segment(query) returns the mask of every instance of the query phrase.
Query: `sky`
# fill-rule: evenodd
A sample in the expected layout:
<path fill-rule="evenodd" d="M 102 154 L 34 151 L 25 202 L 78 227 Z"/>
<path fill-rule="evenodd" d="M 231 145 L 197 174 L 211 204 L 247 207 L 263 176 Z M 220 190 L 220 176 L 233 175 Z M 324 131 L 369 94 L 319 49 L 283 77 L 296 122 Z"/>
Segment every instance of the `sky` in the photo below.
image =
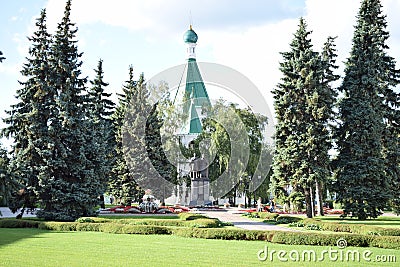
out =
<path fill-rule="evenodd" d="M 300 16 L 304 17 L 312 33 L 311 38 L 315 50 L 319 51 L 328 36 L 338 36 L 336 43 L 338 51 L 338 74 L 342 75 L 345 60 L 349 56 L 356 17 L 360 4 L 359 0 L 228 0 L 205 0 L 201 1 L 189 0 L 72 0 L 71 20 L 78 26 L 77 38 L 79 51 L 83 53 L 82 75 L 92 78 L 99 59 L 103 59 L 104 78 L 109 84 L 107 91 L 115 93 L 120 91 L 123 83 L 128 77 L 128 69 L 131 64 L 137 77 L 142 72 L 147 79 L 168 68 L 185 63 L 185 46 L 182 37 L 191 22 L 199 38 L 197 44 L 196 53 L 198 61 L 222 64 L 234 69 L 246 76 L 258 87 L 272 111 L 273 103 L 271 92 L 280 81 L 279 62 L 283 61 L 279 52 L 289 51 L 289 44 L 298 26 Z M 10 110 L 10 104 L 15 103 L 16 90 L 21 87 L 17 81 L 23 79 L 20 72 L 30 45 L 27 39 L 35 30 L 35 21 L 44 7 L 47 12 L 47 24 L 50 33 L 54 33 L 58 22 L 62 20 L 66 0 L 0 0 L 0 49 L 6 58 L 0 65 L 0 119 L 5 116 L 4 110 Z M 382 0 L 383 12 L 387 15 L 388 29 L 391 35 L 389 41 L 390 55 L 400 62 L 400 21 L 397 17 L 400 12 L 400 0 Z M 5 126 L 0 122 L 0 128 Z"/>

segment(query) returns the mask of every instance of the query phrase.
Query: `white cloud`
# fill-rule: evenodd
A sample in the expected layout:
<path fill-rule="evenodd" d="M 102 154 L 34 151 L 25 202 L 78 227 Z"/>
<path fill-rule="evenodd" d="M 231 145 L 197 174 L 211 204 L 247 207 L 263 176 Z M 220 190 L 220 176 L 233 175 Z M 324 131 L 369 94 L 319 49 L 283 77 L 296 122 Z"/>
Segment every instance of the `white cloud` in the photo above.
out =
<path fill-rule="evenodd" d="M 216 63 L 226 65 L 237 70 L 249 78 L 255 84 L 265 97 L 271 111 L 273 110 L 273 100 L 270 92 L 277 84 L 281 76 L 279 69 L 279 63 L 281 60 L 280 52 L 288 50 L 290 41 L 293 33 L 297 26 L 298 20 L 294 19 L 291 20 L 285 20 L 278 23 L 272 23 L 261 26 L 248 28 L 245 32 L 201 32 L 201 46 L 212 46 L 212 52 Z"/>
<path fill-rule="evenodd" d="M 212 27 L 202 27 L 201 23 L 207 23 L 207 11 L 212 17 L 216 10 L 222 14 L 228 2 L 202 1 L 203 2 L 173 0 L 167 1 L 156 0 L 144 1 L 118 0 L 114 1 L 104 0 L 72 1 L 72 21 L 79 25 L 99 23 L 121 27 L 134 31 L 146 31 L 146 41 L 153 45 L 166 36 L 170 39 L 175 37 L 185 29 L 176 24 L 179 20 L 184 28 L 188 23 L 188 10 L 191 9 L 195 22 L 195 29 L 199 35 L 198 53 L 201 48 L 210 51 L 212 56 L 211 60 L 231 67 L 241 72 L 252 80 L 265 95 L 272 110 L 272 97 L 269 92 L 278 84 L 281 74 L 279 70 L 280 52 L 288 51 L 290 42 L 297 27 L 299 18 L 295 17 L 273 22 L 267 17 L 261 22 L 248 24 L 243 22 L 245 26 L 227 25 L 220 21 L 226 26 L 216 25 Z M 333 1 L 305 0 L 304 16 L 308 24 L 308 29 L 313 32 L 311 36 L 315 49 L 319 51 L 328 36 L 338 36 L 336 42 L 338 53 L 337 62 L 340 66 L 340 72 L 344 67 L 344 62 L 349 55 L 356 18 L 360 4 L 359 0 L 339 0 Z M 400 21 L 396 19 L 400 11 L 400 0 L 383 0 L 384 12 L 388 14 L 389 30 L 392 34 L 390 45 L 394 48 L 400 46 Z M 65 2 L 58 0 L 49 0 L 46 7 L 47 11 L 49 28 L 54 30 L 63 15 Z M 395 57 L 400 54 L 400 49 L 391 49 L 390 54 Z M 237 17 L 238 22 L 248 19 L 251 22 L 253 18 Z M 244 1 L 242 5 L 251 5 Z M 261 9 L 268 7 L 259 5 Z"/>

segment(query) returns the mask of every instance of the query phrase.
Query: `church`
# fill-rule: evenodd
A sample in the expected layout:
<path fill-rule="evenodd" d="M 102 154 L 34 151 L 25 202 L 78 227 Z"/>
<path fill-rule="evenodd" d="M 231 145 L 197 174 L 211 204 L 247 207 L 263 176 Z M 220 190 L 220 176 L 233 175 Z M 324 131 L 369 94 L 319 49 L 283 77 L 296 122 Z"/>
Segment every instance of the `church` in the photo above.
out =
<path fill-rule="evenodd" d="M 207 112 L 211 107 L 211 103 L 200 71 L 196 59 L 195 49 L 197 44 L 198 36 L 190 24 L 190 28 L 183 34 L 183 39 L 187 47 L 187 61 L 185 67 L 186 80 L 184 88 L 182 103 L 182 113 L 186 118 L 181 128 L 177 133 L 180 142 L 184 147 L 189 147 L 202 131 L 202 120 L 207 117 Z M 178 174 L 178 180 L 184 180 L 183 177 L 190 177 L 190 186 L 183 181 L 180 185 L 177 185 L 176 194 L 176 199 L 175 204 L 191 206 L 200 206 L 209 205 L 212 203 L 210 195 L 210 180 L 208 174 L 208 162 L 199 155 L 193 155 L 192 159 L 183 159 L 179 160 L 177 166 Z"/>

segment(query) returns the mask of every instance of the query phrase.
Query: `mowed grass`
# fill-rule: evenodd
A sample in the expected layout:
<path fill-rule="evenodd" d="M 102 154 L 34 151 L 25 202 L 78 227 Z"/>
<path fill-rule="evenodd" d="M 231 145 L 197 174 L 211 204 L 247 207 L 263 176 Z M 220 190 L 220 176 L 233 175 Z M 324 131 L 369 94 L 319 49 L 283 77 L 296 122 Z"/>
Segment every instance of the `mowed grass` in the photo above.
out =
<path fill-rule="evenodd" d="M 269 258 L 265 261 L 258 260 L 257 253 L 267 247 L 269 252 L 273 250 L 283 250 L 287 252 L 285 258 L 289 259 L 288 254 L 295 249 L 300 253 L 305 250 L 314 250 L 319 257 L 322 250 L 339 250 L 335 248 L 308 246 L 293 246 L 274 244 L 261 241 L 235 241 L 186 238 L 167 235 L 139 235 L 111 234 L 96 232 L 59 232 L 34 229 L 10 229 L 2 228 L 0 232 L 0 266 L 94 266 L 98 267 L 103 266 L 272 266 L 322 266 L 326 267 L 333 266 L 362 266 L 366 264 L 370 266 L 397 266 L 400 259 L 400 251 L 394 250 L 371 248 L 347 248 L 354 250 L 358 250 L 361 254 L 368 249 L 373 253 L 369 257 L 374 260 L 376 255 L 395 256 L 397 264 L 391 256 L 391 262 L 367 262 L 363 260 L 359 262 L 333 261 L 329 261 L 329 257 L 326 253 L 324 262 L 293 261 L 280 262 L 276 255 L 272 263 Z"/>

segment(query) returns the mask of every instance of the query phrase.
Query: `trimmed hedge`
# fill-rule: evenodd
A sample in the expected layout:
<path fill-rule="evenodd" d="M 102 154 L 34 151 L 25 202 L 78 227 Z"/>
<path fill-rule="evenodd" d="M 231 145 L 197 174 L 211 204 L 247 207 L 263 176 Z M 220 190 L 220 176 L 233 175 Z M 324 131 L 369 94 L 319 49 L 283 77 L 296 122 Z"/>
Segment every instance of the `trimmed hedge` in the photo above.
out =
<path fill-rule="evenodd" d="M 370 235 L 391 236 L 400 236 L 400 228 L 386 228 L 378 226 L 372 226 L 360 224 L 348 224 L 342 223 L 324 222 L 317 219 L 307 218 L 302 220 L 306 224 L 314 224 L 319 226 L 323 230 L 327 231 L 340 232 L 344 232 L 356 234 Z"/>
<path fill-rule="evenodd" d="M 179 227 L 152 225 L 135 225 L 123 223 L 108 222 L 104 223 L 74 222 L 45 222 L 28 220 L 4 219 L 0 221 L 0 227 L 15 228 L 20 228 L 24 227 L 60 231 L 94 231 L 118 234 L 170 234 L 185 237 L 212 239 L 237 240 L 262 240 L 274 243 L 293 245 L 309 245 L 336 246 L 338 240 L 342 238 L 346 240 L 348 246 L 365 247 L 371 246 L 381 248 L 400 249 L 400 236 L 387 236 L 365 235 L 347 233 L 339 234 L 310 233 L 304 232 L 266 231 L 249 230 L 230 228 L 207 228 L 185 227 Z M 197 222 L 194 219 L 193 223 Z"/>
<path fill-rule="evenodd" d="M 330 246 L 336 246 L 339 239 L 344 238 L 347 242 L 347 246 L 368 247 L 371 241 L 375 237 L 371 236 L 348 234 L 339 235 L 337 234 L 325 234 L 297 232 L 288 232 L 278 231 L 274 233 L 271 242 L 276 243 L 292 245 L 307 245 Z"/>
<path fill-rule="evenodd" d="M 170 229 L 169 231 L 168 227 L 160 226 L 128 225 L 120 224 L 102 224 L 100 228 L 102 232 L 117 234 L 171 234 Z"/>
<path fill-rule="evenodd" d="M 224 224 L 217 219 L 204 217 L 205 216 L 200 216 L 196 217 L 192 217 L 188 220 L 184 220 L 158 219 L 122 219 L 117 220 L 111 219 L 88 217 L 79 218 L 76 222 L 83 223 L 92 223 L 96 224 L 103 223 L 108 223 L 113 224 L 113 223 L 134 225 L 165 226 L 186 227 L 209 228 L 213 228 L 222 227 Z"/>
<path fill-rule="evenodd" d="M 376 247 L 390 249 L 400 249 L 400 237 L 398 236 L 374 236 L 369 245 L 372 247 Z"/>
<path fill-rule="evenodd" d="M 198 238 L 212 239 L 233 240 L 263 240 L 270 241 L 274 233 L 273 231 L 262 231 L 252 230 L 236 229 L 228 228 L 230 229 L 220 228 L 212 229 L 190 228 L 176 228 L 171 230 L 172 234 L 179 236 L 185 237 Z"/>
<path fill-rule="evenodd" d="M 28 220 L 16 219 L 1 219 L 0 222 L 0 228 L 38 228 L 39 221 Z"/>

